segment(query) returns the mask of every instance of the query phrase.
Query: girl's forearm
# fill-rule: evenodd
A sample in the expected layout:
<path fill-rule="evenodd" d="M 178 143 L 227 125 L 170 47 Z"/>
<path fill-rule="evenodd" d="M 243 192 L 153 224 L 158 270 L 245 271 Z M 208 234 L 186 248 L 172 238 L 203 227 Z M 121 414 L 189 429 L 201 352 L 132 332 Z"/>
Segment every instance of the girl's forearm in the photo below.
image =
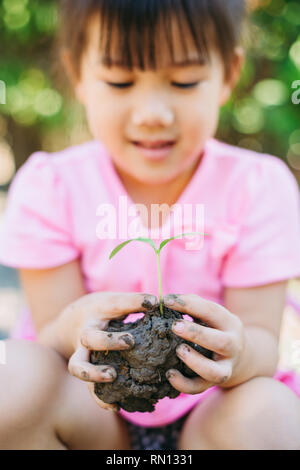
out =
<path fill-rule="evenodd" d="M 246 336 L 245 345 L 239 365 L 231 378 L 225 383 L 219 386 L 223 388 L 229 388 L 240 384 L 254 377 L 263 376 L 271 377 L 275 374 L 279 359 L 278 340 L 269 330 L 255 326 L 246 326 L 245 329 Z"/>

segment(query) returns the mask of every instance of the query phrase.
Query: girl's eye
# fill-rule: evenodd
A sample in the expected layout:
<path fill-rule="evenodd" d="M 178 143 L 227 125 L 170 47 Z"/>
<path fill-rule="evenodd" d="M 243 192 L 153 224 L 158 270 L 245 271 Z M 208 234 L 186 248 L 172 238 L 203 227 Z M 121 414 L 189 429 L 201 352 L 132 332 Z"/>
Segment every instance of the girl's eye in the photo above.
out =
<path fill-rule="evenodd" d="M 133 83 L 132 82 L 130 83 L 115 83 L 107 82 L 108 85 L 113 87 L 120 88 L 126 88 L 130 87 Z"/>
<path fill-rule="evenodd" d="M 201 81 L 196 81 L 198 82 L 188 83 L 177 83 L 173 82 L 172 84 L 177 87 L 182 88 L 192 88 L 197 86 L 200 82 Z"/>
<path fill-rule="evenodd" d="M 172 82 L 172 86 L 173 85 L 179 88 L 192 88 L 197 86 L 200 82 L 201 81 L 196 81 L 198 82 L 188 83 L 178 83 Z M 107 82 L 108 85 L 113 87 L 120 88 L 127 88 L 129 87 L 134 84 L 132 82 L 126 83 L 115 83 Z"/>

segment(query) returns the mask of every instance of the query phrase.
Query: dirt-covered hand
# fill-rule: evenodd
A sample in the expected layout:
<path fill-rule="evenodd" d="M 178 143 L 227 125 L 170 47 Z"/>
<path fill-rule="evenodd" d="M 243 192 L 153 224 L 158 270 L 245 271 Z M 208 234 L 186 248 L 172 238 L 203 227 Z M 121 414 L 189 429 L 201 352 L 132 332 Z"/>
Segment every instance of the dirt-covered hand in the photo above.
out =
<path fill-rule="evenodd" d="M 134 337 L 128 333 L 106 332 L 107 327 L 111 319 L 123 319 L 129 314 L 133 313 L 144 312 L 151 308 L 157 301 L 156 297 L 151 295 L 138 293 L 124 293 L 103 292 L 97 293 L 89 294 L 72 303 L 68 308 L 71 309 L 78 321 L 77 330 L 76 349 L 74 353 L 70 358 L 68 368 L 70 374 L 88 383 L 88 387 L 97 403 L 102 407 L 109 410 L 118 411 L 117 405 L 103 403 L 94 393 L 94 382 L 111 382 L 115 380 L 117 376 L 115 369 L 106 365 L 94 365 L 90 363 L 90 354 L 91 350 L 98 351 L 118 350 L 131 349 L 134 345 Z"/>
<path fill-rule="evenodd" d="M 206 300 L 195 294 L 184 294 L 180 295 L 170 294 L 164 297 L 163 302 L 166 306 L 177 310 L 194 318 L 194 321 L 184 320 L 173 322 L 172 329 L 174 333 L 184 339 L 214 352 L 213 360 L 205 357 L 188 345 L 184 343 L 177 347 L 176 352 L 179 358 L 199 376 L 191 379 L 184 376 L 176 369 L 167 370 L 166 376 L 174 388 L 183 393 L 190 394 L 198 394 L 215 385 L 225 384 L 233 375 L 239 364 L 245 344 L 245 334 L 243 325 L 240 319 L 221 305 L 211 301 Z M 196 320 L 204 322 L 209 326 L 200 325 Z"/>

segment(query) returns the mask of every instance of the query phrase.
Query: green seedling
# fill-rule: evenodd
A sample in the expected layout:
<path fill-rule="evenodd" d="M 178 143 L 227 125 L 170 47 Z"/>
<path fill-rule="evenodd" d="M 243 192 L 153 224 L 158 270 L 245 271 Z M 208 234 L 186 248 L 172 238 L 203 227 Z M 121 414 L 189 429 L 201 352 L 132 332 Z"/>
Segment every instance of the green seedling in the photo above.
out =
<path fill-rule="evenodd" d="M 186 233 L 175 236 L 165 240 L 161 242 L 159 248 L 157 248 L 153 240 L 148 238 L 138 237 L 139 238 L 130 239 L 116 246 L 110 254 L 109 259 L 112 259 L 124 246 L 133 241 L 139 241 L 144 242 L 150 245 L 154 250 L 156 254 L 157 259 L 158 275 L 159 297 L 159 305 L 161 316 L 163 316 L 162 288 L 161 272 L 160 263 L 160 253 L 162 249 L 166 244 L 175 239 L 190 235 L 199 235 L 202 233 L 194 232 Z M 210 236 L 207 234 L 202 234 L 202 235 L 206 236 Z"/>

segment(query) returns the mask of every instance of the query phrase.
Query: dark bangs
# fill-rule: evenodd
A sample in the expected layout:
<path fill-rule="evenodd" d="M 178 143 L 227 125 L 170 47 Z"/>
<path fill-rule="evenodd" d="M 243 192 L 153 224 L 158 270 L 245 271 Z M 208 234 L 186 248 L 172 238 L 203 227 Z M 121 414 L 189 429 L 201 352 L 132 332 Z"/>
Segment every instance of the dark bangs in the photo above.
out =
<path fill-rule="evenodd" d="M 87 32 L 89 22 L 94 15 L 98 15 L 101 22 L 99 44 L 103 64 L 108 67 L 116 64 L 130 70 L 136 67 L 142 70 L 156 70 L 160 65 L 157 61 L 157 53 L 167 46 L 170 56 L 170 65 L 175 64 L 173 31 L 171 23 L 174 19 L 179 40 L 184 52 L 184 58 L 188 59 L 188 50 L 187 39 L 192 42 L 197 52 L 199 62 L 209 59 L 209 51 L 212 41 L 219 51 L 225 66 L 226 77 L 229 73 L 233 51 L 240 38 L 246 7 L 246 0 L 62 0 L 61 17 L 61 45 L 69 50 L 76 74 L 80 77 L 80 66 L 82 55 L 87 44 Z M 111 45 L 115 41 L 117 56 L 113 53 Z"/>

